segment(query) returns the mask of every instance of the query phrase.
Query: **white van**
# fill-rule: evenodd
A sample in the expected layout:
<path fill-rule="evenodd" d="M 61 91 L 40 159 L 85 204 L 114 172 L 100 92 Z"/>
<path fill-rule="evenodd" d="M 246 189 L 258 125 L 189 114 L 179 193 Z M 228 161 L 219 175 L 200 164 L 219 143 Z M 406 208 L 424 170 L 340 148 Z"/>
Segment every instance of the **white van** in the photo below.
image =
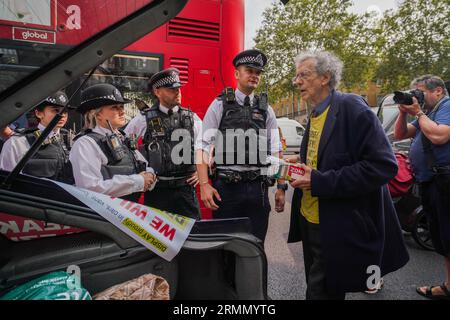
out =
<path fill-rule="evenodd" d="M 301 142 L 305 131 L 305 128 L 298 122 L 288 118 L 285 117 L 281 118 L 277 118 L 277 123 L 282 132 L 283 137 L 286 139 L 286 149 L 285 154 L 290 154 L 299 153 L 300 147 Z"/>

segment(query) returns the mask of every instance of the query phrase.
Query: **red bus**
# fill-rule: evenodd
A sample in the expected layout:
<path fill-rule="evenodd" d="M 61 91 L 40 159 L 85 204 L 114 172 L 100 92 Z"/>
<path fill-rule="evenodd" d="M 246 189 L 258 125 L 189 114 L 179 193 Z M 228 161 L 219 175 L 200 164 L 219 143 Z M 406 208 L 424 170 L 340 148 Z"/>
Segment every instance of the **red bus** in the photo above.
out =
<path fill-rule="evenodd" d="M 129 98 L 144 98 L 148 96 L 147 79 L 157 71 L 170 67 L 177 67 L 181 72 L 183 106 L 189 107 L 202 118 L 211 102 L 225 86 L 235 86 L 231 60 L 244 46 L 244 0 L 190 0 L 181 12 L 176 17 L 107 60 L 99 66 L 88 84 L 101 81 L 114 84 Z M 20 75 L 20 71 L 25 75 L 40 67 L 43 62 L 65 50 L 69 46 L 78 44 L 104 28 L 113 21 L 120 20 L 124 15 L 134 11 L 149 2 L 136 0 L 134 7 L 130 7 L 130 2 L 115 0 L 106 0 L 96 1 L 94 6 L 90 0 L 22 0 L 12 1 L 0 0 L 0 42 L 0 86 L 2 90 L 2 78 L 8 77 L 8 70 L 13 69 L 14 78 Z M 81 116 L 71 111 L 69 125 L 76 130 L 81 127 Z M 82 78 L 67 87 L 65 92 L 70 95 L 81 83 Z M 125 111 L 130 120 L 138 111 L 136 105 Z M 202 208 L 202 217 L 210 218 L 210 212 Z M 72 101 L 75 106 L 79 101 L 79 97 L 75 97 Z M 36 52 L 35 43 L 44 49 Z"/>
<path fill-rule="evenodd" d="M 233 58 L 244 46 L 244 0 L 190 0 L 180 14 L 170 21 L 126 48 L 118 54 L 104 62 L 95 73 L 93 81 L 111 81 L 127 94 L 145 93 L 147 89 L 145 80 L 154 73 L 164 68 L 175 67 L 181 71 L 183 105 L 191 107 L 202 119 L 209 104 L 224 86 L 234 86 L 233 68 L 231 62 Z M 22 0 L 12 1 L 0 0 L 0 6 L 3 5 L 0 15 L 0 70 L 5 70 L 9 68 L 22 69 L 25 74 L 40 65 L 40 56 L 30 49 L 36 43 L 45 44 L 46 49 L 39 54 L 50 56 L 73 44 L 78 44 L 95 32 L 95 25 L 100 30 L 114 19 L 119 20 L 124 12 L 136 10 L 127 6 L 127 2 L 112 0 L 95 1 L 95 7 L 89 0 Z M 41 10 L 39 21 L 33 21 L 32 15 L 25 20 L 26 13 Z M 135 6 L 143 5 L 145 1 L 135 0 Z M 47 15 L 47 20 L 42 18 L 42 11 Z M 8 18 L 7 14 L 13 12 L 12 18 Z"/>

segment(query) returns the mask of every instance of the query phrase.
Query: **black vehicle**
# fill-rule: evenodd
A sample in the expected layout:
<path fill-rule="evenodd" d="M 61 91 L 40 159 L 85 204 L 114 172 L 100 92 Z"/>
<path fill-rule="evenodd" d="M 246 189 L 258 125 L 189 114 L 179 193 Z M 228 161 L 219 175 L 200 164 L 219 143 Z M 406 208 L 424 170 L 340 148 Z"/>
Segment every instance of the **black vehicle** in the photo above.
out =
<path fill-rule="evenodd" d="M 66 192 L 51 182 L 21 174 L 11 180 L 10 172 L 0 171 L 0 212 L 15 216 L 84 229 L 84 232 L 61 235 L 57 237 L 41 238 L 28 241 L 12 241 L 0 233 L 0 296 L 18 285 L 53 271 L 64 271 L 73 264 L 81 268 L 81 284 L 93 295 L 110 287 L 149 273 L 161 276 L 167 280 L 170 286 L 170 297 L 174 299 L 267 299 L 267 261 L 261 242 L 249 233 L 249 221 L 245 219 L 197 222 L 179 254 L 170 263 L 156 255 L 131 238 Z M 90 70 L 115 53 L 174 17 L 183 9 L 188 0 L 162 0 L 153 1 L 104 29 L 97 32 L 85 41 L 42 63 L 41 67 L 31 73 L 18 75 L 12 83 L 10 77 L 0 94 L 1 128 L 28 111 L 41 100 L 55 91 L 76 81 Z M 34 50 L 43 50 L 46 45 L 35 44 Z"/>
<path fill-rule="evenodd" d="M 419 192 L 417 184 L 413 184 L 406 195 L 399 198 L 393 198 L 394 203 L 402 229 L 406 232 L 410 233 L 416 242 L 423 248 L 429 250 L 434 250 L 429 232 L 429 228 L 426 214 L 423 210 L 421 203 Z M 394 94 L 389 94 L 382 99 L 376 111 L 377 115 L 381 122 L 385 132 L 393 148 L 394 152 L 400 152 L 408 155 L 411 143 L 411 139 L 406 139 L 395 142 L 394 133 L 395 123 L 399 113 L 399 110 L 394 99 Z M 409 115 L 407 116 L 408 124 L 415 118 Z"/>

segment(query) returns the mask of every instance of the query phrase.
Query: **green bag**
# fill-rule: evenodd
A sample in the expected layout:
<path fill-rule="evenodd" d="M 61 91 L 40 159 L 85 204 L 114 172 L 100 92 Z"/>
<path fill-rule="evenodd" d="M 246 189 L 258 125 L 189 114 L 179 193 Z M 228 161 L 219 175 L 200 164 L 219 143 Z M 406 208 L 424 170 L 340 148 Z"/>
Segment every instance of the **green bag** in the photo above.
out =
<path fill-rule="evenodd" d="M 50 273 L 16 287 L 0 298 L 0 300 L 92 300 L 91 296 L 88 291 L 81 286 L 75 277 L 75 276 L 63 271 L 59 271 Z"/>

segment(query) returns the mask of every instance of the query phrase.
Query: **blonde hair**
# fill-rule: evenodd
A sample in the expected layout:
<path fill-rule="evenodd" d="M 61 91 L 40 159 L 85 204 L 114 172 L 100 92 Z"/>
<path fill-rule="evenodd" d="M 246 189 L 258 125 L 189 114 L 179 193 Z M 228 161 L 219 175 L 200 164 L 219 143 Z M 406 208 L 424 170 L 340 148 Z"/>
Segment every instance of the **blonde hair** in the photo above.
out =
<path fill-rule="evenodd" d="M 101 110 L 103 108 L 101 107 L 87 111 L 84 115 L 84 122 L 85 122 L 83 130 L 84 129 L 92 129 L 96 127 L 97 126 L 97 122 L 96 117 Z"/>

